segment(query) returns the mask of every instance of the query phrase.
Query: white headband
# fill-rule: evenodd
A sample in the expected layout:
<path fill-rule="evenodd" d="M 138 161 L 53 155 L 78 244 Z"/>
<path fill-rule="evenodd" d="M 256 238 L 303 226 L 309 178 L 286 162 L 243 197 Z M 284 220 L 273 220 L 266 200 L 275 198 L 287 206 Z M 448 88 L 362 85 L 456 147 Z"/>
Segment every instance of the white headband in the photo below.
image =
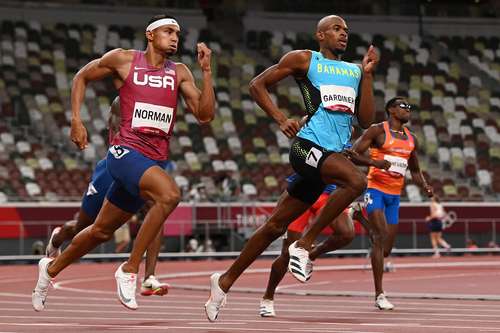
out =
<path fill-rule="evenodd" d="M 180 30 L 180 27 L 176 20 L 171 18 L 164 18 L 153 22 L 147 26 L 146 31 L 151 31 L 161 26 L 166 25 L 174 25 L 178 27 Z"/>

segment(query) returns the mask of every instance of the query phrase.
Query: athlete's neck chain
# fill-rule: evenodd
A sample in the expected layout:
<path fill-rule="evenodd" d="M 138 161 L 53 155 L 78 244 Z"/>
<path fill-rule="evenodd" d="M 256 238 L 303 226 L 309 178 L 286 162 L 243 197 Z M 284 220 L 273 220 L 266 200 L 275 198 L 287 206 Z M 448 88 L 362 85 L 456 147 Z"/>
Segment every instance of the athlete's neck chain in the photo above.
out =
<path fill-rule="evenodd" d="M 391 132 L 399 133 L 400 134 L 404 135 L 405 134 L 404 130 L 398 131 L 400 130 L 395 130 L 391 128 L 389 128 Z"/>

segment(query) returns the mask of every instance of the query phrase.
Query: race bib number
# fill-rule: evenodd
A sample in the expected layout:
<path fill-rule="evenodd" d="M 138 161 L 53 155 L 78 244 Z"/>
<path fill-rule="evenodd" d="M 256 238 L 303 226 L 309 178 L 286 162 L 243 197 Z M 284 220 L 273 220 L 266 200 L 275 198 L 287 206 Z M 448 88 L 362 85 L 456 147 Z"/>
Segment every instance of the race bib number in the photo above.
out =
<path fill-rule="evenodd" d="M 322 103 L 324 108 L 334 111 L 345 112 L 345 113 L 354 114 L 355 110 L 355 104 L 356 94 L 355 90 L 351 87 L 334 85 L 320 85 L 320 91 Z"/>
<path fill-rule="evenodd" d="M 315 168 L 317 168 L 319 161 L 321 158 L 323 154 L 320 150 L 314 147 L 312 147 L 309 152 L 306 158 L 306 164 L 307 164 Z"/>
<path fill-rule="evenodd" d="M 134 108 L 132 122 L 132 128 L 137 131 L 150 134 L 163 135 L 167 135 L 170 131 L 173 121 L 174 109 L 169 107 L 146 103 L 136 102 Z"/>
<path fill-rule="evenodd" d="M 388 171 L 394 173 L 398 175 L 405 176 L 408 165 L 408 161 L 405 159 L 400 157 L 389 155 L 385 155 L 383 159 L 391 163 L 391 166 Z"/>
<path fill-rule="evenodd" d="M 118 145 L 114 145 L 109 148 L 109 152 L 116 158 L 114 159 L 120 159 L 128 153 L 129 153 L 129 150 L 122 147 Z"/>

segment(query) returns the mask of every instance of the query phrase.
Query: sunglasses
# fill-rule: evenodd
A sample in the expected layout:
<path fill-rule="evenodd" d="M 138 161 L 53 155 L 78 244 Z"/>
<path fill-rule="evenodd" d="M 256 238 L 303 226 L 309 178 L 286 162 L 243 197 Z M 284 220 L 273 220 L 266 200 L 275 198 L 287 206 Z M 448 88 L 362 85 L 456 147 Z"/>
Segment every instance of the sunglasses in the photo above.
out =
<path fill-rule="evenodd" d="M 412 109 L 412 106 L 410 104 L 402 102 L 402 103 L 396 104 L 393 106 L 401 107 L 399 108 L 410 110 Z"/>

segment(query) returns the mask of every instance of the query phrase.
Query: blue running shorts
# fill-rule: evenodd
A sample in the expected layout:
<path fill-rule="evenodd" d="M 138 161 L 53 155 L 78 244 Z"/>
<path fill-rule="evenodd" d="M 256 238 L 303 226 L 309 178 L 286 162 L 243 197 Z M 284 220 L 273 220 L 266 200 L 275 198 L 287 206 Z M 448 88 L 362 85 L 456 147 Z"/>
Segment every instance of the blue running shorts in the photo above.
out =
<path fill-rule="evenodd" d="M 372 188 L 368 188 L 365 193 L 365 201 L 367 213 L 370 214 L 374 211 L 378 209 L 383 211 L 385 215 L 387 224 L 398 224 L 399 216 L 400 199 L 400 195 L 387 194 L 381 191 Z"/>

